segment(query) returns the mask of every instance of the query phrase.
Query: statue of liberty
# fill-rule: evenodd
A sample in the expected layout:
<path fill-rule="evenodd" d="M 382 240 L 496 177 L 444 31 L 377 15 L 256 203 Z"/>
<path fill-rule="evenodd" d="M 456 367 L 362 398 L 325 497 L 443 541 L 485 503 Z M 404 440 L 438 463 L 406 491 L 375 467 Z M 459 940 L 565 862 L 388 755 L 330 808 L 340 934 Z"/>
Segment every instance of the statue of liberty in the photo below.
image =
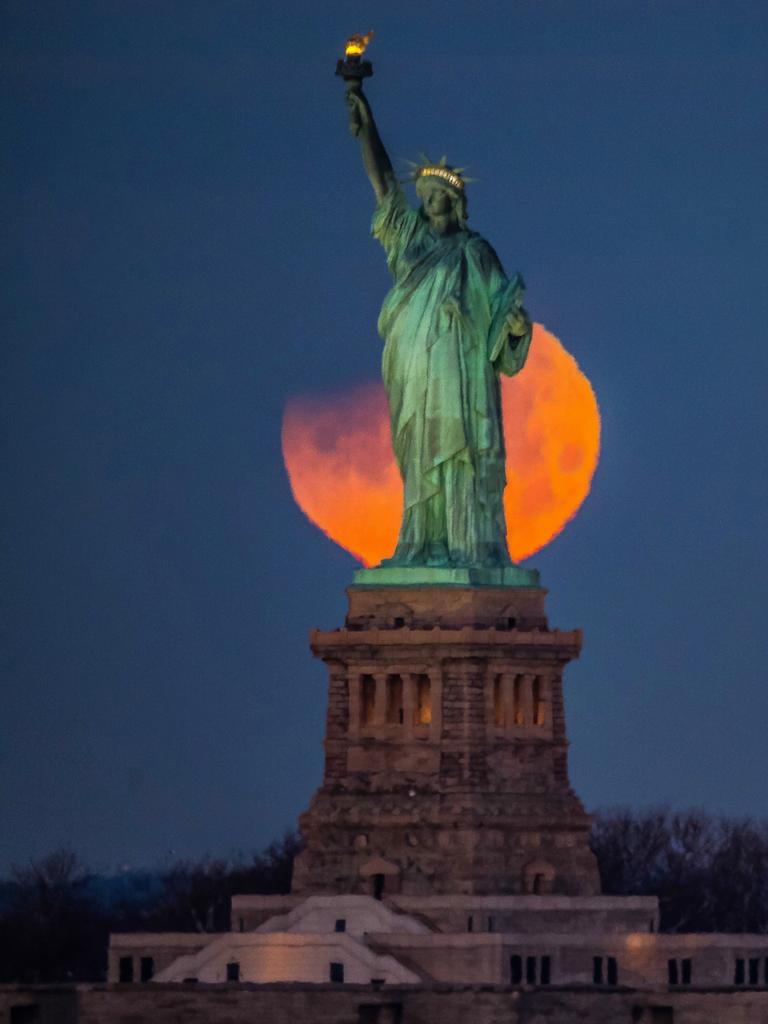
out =
<path fill-rule="evenodd" d="M 410 207 L 396 179 L 359 80 L 346 85 L 351 133 L 360 140 L 364 165 L 377 199 L 371 232 L 382 243 L 394 283 L 383 304 L 377 328 L 384 342 L 383 377 L 389 404 L 393 448 L 404 486 L 404 509 L 396 551 L 381 567 L 414 567 L 500 569 L 512 566 L 507 547 L 503 497 L 506 480 L 499 374 L 515 375 L 525 364 L 531 337 L 531 324 L 522 304 L 523 284 L 519 274 L 508 280 L 493 247 L 467 227 L 466 183 L 460 170 L 443 161 L 416 166 L 413 175 L 420 208 Z"/>

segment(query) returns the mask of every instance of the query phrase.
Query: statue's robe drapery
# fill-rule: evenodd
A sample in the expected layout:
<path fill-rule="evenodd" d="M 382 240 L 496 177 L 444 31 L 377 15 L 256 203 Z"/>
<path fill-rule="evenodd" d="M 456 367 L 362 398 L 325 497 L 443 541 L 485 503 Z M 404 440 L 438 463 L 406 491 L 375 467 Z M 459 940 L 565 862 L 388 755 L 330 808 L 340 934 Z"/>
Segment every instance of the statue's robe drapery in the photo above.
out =
<path fill-rule="evenodd" d="M 394 284 L 383 304 L 378 329 L 384 341 L 383 378 L 389 401 L 393 448 L 404 483 L 404 513 L 396 552 L 388 564 L 475 566 L 510 565 L 502 500 L 506 479 L 499 373 L 514 374 L 523 367 L 530 343 L 530 329 L 522 338 L 511 337 L 505 317 L 520 306 L 523 286 L 519 276 L 508 280 L 493 249 L 478 234 L 462 229 L 447 235 L 436 235 L 422 211 L 410 208 L 401 189 L 393 185 L 376 208 L 371 231 L 384 247 Z"/>

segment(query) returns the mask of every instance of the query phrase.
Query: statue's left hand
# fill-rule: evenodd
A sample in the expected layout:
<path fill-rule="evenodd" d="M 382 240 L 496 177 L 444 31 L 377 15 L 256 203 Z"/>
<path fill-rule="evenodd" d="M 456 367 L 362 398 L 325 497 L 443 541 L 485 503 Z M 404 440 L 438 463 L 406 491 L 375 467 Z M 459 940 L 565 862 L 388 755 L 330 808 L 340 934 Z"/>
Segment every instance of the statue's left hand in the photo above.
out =
<path fill-rule="evenodd" d="M 519 307 L 508 314 L 506 322 L 509 333 L 516 337 L 521 337 L 528 333 L 531 325 L 530 320 L 526 311 L 521 307 Z"/>

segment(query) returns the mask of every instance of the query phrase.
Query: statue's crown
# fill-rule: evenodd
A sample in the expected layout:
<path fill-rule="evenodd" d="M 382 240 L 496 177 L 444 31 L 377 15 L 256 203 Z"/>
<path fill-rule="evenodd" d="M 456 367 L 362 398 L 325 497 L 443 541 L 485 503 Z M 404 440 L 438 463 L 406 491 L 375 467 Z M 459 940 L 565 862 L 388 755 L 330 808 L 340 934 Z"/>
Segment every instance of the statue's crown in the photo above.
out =
<path fill-rule="evenodd" d="M 411 180 L 415 183 L 424 178 L 437 178 L 453 188 L 460 193 L 464 191 L 466 183 L 471 180 L 462 176 L 463 168 L 453 167 L 447 164 L 447 159 L 445 155 L 436 163 L 430 160 L 426 155 L 422 154 L 422 163 L 407 162 L 411 165 Z"/>
<path fill-rule="evenodd" d="M 455 171 L 446 167 L 440 166 L 428 165 L 419 167 L 416 174 L 416 179 L 427 177 L 436 177 L 445 181 L 457 190 L 462 191 L 465 187 L 465 183 L 459 174 Z"/>

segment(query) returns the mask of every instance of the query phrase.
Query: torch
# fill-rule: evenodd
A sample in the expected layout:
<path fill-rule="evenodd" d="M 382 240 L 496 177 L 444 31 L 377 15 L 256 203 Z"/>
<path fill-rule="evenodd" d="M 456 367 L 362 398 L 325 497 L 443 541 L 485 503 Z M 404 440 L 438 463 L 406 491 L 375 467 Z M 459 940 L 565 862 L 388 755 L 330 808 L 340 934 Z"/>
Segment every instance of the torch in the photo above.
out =
<path fill-rule="evenodd" d="M 366 35 L 356 34 L 348 39 L 345 48 L 345 57 L 338 60 L 336 68 L 336 75 L 343 77 L 348 91 L 360 91 L 363 79 L 373 74 L 372 66 L 370 61 L 361 59 L 373 35 L 372 29 Z"/>

